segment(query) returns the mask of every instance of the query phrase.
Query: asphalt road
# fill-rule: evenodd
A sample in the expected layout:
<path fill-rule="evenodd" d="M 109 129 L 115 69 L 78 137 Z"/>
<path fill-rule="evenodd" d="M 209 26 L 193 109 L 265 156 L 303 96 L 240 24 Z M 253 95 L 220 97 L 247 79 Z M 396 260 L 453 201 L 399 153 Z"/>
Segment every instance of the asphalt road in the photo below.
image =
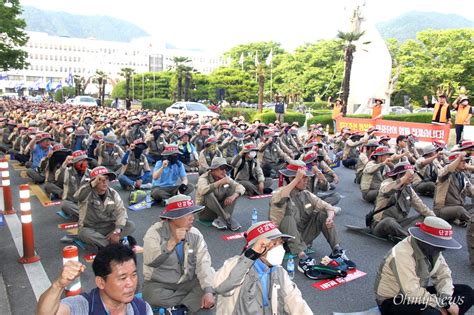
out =
<path fill-rule="evenodd" d="M 343 211 L 336 219 L 336 226 L 343 248 L 347 249 L 347 255 L 358 265 L 358 269 L 367 273 L 367 275 L 326 291 L 321 291 L 311 286 L 315 282 L 296 271 L 295 281 L 307 302 L 315 314 L 332 314 L 332 312 L 352 312 L 369 309 L 375 306 L 373 285 L 377 269 L 384 256 L 394 244 L 346 231 L 345 224 L 364 225 L 364 217 L 372 206 L 361 199 L 359 189 L 353 182 L 353 171 L 342 167 L 335 169 L 341 180 L 336 190 L 344 197 L 339 204 Z M 37 254 L 41 255 L 41 262 L 50 280 L 54 280 L 58 275 L 62 266 L 62 249 L 64 245 L 59 239 L 66 234 L 58 229 L 56 225 L 67 222 L 56 214 L 60 206 L 43 207 L 36 197 L 32 197 L 33 221 Z M 36 303 L 36 299 L 23 266 L 17 262 L 18 254 L 8 227 L 0 225 L 0 242 L 1 256 L 0 271 L 3 275 L 13 314 L 33 314 Z M 240 254 L 245 241 L 241 240 L 224 241 L 221 236 L 233 233 L 229 231 L 218 231 L 214 228 L 195 222 L 195 226 L 202 232 L 208 244 L 214 268 L 218 269 L 228 257 Z M 454 227 L 455 237 L 464 247 L 460 250 L 445 251 L 445 256 L 452 270 L 454 283 L 474 284 L 474 268 L 469 266 L 464 228 Z M 259 220 L 268 218 L 269 199 L 250 200 L 242 196 L 237 202 L 235 216 L 245 230 L 251 225 L 251 212 L 254 207 L 258 210 Z M 138 212 L 129 211 L 129 219 L 135 222 L 137 229 L 134 235 L 140 244 L 143 245 L 143 237 L 149 227 L 157 220 L 162 208 L 157 206 Z M 19 209 L 18 194 L 18 185 L 28 181 L 20 176 L 20 171 L 14 170 L 10 165 L 10 172 L 15 209 Z M 314 256 L 318 259 L 330 253 L 330 249 L 322 234 L 313 242 Z M 87 292 L 95 286 L 91 264 L 85 263 L 88 267 L 81 277 L 82 289 Z M 119 189 L 119 191 L 126 204 L 129 194 Z M 138 255 L 138 266 L 140 275 L 142 268 L 142 255 Z M 428 207 L 432 205 L 432 198 L 423 198 Z M 197 176 L 190 176 L 190 183 L 197 183 Z M 84 262 L 82 258 L 87 252 L 80 249 L 80 259 Z"/>

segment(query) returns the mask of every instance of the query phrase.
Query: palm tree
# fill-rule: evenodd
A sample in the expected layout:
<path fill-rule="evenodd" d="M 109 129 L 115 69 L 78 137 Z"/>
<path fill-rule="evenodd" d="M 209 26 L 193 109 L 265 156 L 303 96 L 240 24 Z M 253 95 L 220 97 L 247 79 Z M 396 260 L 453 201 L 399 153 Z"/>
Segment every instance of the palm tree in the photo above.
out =
<path fill-rule="evenodd" d="M 134 69 L 130 68 L 122 68 L 120 73 L 118 74 L 123 77 L 124 77 L 126 81 L 125 84 L 125 93 L 127 98 L 129 98 L 130 86 L 131 78 L 134 73 Z"/>
<path fill-rule="evenodd" d="M 344 105 L 343 110 L 345 116 L 347 108 L 347 103 L 350 90 L 350 81 L 351 71 L 353 60 L 353 54 L 356 50 L 356 46 L 353 43 L 358 40 L 364 35 L 365 31 L 359 32 L 346 32 L 338 31 L 337 37 L 343 41 L 344 57 L 345 65 L 344 72 L 344 76 L 342 90 L 342 96 L 341 96 Z"/>
<path fill-rule="evenodd" d="M 188 81 L 188 90 L 190 85 L 190 81 L 191 71 L 193 71 L 193 68 L 187 64 L 192 61 L 186 57 L 173 57 L 173 61 L 174 65 L 170 68 L 174 68 L 176 75 L 177 83 L 176 100 L 183 100 L 183 78 Z M 187 98 L 188 91 L 184 91 L 184 98 Z"/>
<path fill-rule="evenodd" d="M 83 94 L 83 92 L 85 84 L 85 79 L 79 75 L 74 75 L 73 79 L 74 81 L 75 88 L 75 92 L 76 96 Z"/>
<path fill-rule="evenodd" d="M 102 105 L 104 105 L 105 93 L 105 85 L 107 81 L 108 77 L 106 73 L 104 71 L 100 70 L 96 70 L 95 79 L 96 79 L 98 83 L 99 93 L 99 98 L 101 102 Z"/>

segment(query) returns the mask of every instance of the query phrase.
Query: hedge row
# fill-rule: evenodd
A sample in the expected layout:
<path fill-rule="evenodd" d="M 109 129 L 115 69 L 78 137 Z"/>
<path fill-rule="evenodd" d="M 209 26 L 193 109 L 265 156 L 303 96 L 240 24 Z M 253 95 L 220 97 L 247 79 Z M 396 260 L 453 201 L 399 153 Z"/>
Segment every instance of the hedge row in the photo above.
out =
<path fill-rule="evenodd" d="M 142 100 L 142 108 L 152 110 L 163 111 L 163 113 L 166 109 L 166 108 L 173 104 L 173 101 L 168 99 L 156 98 L 149 98 L 151 99 L 146 99 Z"/>
<path fill-rule="evenodd" d="M 303 126 L 305 122 L 306 118 L 305 114 L 299 112 L 287 111 L 284 116 L 284 121 L 290 123 L 297 121 L 301 127 L 302 126 Z M 270 123 L 274 123 L 276 119 L 276 115 L 274 111 L 267 111 L 260 114 L 256 114 L 253 119 L 258 119 L 263 123 L 267 124 Z"/>
<path fill-rule="evenodd" d="M 234 117 L 244 116 L 242 117 L 244 117 L 246 121 L 248 121 L 252 122 L 254 117 L 255 116 L 257 112 L 255 109 L 245 108 L 225 108 L 220 111 L 221 116 L 221 119 L 230 120 Z"/>
<path fill-rule="evenodd" d="M 330 110 L 330 108 L 327 102 L 321 101 L 317 101 L 315 102 L 304 102 L 303 104 L 308 108 L 312 110 L 318 110 L 323 109 Z"/>

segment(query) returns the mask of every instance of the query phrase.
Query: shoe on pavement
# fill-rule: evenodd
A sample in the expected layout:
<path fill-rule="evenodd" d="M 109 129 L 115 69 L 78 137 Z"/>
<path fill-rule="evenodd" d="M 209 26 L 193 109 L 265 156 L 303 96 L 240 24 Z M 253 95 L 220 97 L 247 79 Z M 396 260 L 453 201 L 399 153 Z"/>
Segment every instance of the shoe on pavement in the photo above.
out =
<path fill-rule="evenodd" d="M 316 263 L 315 259 L 311 257 L 307 257 L 306 259 L 300 259 L 297 267 L 298 271 L 304 273 L 311 268 L 316 265 Z"/>
<path fill-rule="evenodd" d="M 152 183 L 148 183 L 146 184 L 142 184 L 140 187 L 140 189 L 144 190 L 148 190 L 152 189 Z"/>
<path fill-rule="evenodd" d="M 241 224 L 235 219 L 234 218 L 230 218 L 227 223 L 228 223 L 228 228 L 229 226 L 230 230 L 235 231 L 239 230 L 241 228 Z"/>
<path fill-rule="evenodd" d="M 220 230 L 227 229 L 227 225 L 225 221 L 222 218 L 218 217 L 212 222 L 212 226 L 213 226 Z"/>
<path fill-rule="evenodd" d="M 340 248 L 337 248 L 333 250 L 333 252 L 328 257 L 335 260 L 339 258 L 343 260 L 349 270 L 354 269 L 356 268 L 356 264 L 347 257 L 344 250 Z"/>

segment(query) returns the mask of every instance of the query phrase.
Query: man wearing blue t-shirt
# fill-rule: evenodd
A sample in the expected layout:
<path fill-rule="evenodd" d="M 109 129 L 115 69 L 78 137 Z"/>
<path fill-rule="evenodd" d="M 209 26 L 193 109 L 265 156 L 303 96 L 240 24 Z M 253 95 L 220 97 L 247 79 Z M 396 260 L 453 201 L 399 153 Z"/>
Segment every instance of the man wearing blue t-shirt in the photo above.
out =
<path fill-rule="evenodd" d="M 181 154 L 177 145 L 166 145 L 164 151 L 162 152 L 163 160 L 156 163 L 153 172 L 153 179 L 151 196 L 157 201 L 161 201 L 169 198 L 179 193 L 189 195 L 194 189 L 194 185 L 189 184 L 184 165 L 178 158 L 178 155 Z M 182 183 L 178 186 L 179 180 Z"/>
<path fill-rule="evenodd" d="M 40 168 L 41 161 L 48 155 L 48 153 L 52 148 L 51 144 L 52 138 L 49 133 L 40 133 L 29 143 L 28 147 L 31 152 L 31 168 L 27 169 L 27 174 L 35 184 L 40 184 L 45 181 L 45 177 L 42 170 Z"/>

